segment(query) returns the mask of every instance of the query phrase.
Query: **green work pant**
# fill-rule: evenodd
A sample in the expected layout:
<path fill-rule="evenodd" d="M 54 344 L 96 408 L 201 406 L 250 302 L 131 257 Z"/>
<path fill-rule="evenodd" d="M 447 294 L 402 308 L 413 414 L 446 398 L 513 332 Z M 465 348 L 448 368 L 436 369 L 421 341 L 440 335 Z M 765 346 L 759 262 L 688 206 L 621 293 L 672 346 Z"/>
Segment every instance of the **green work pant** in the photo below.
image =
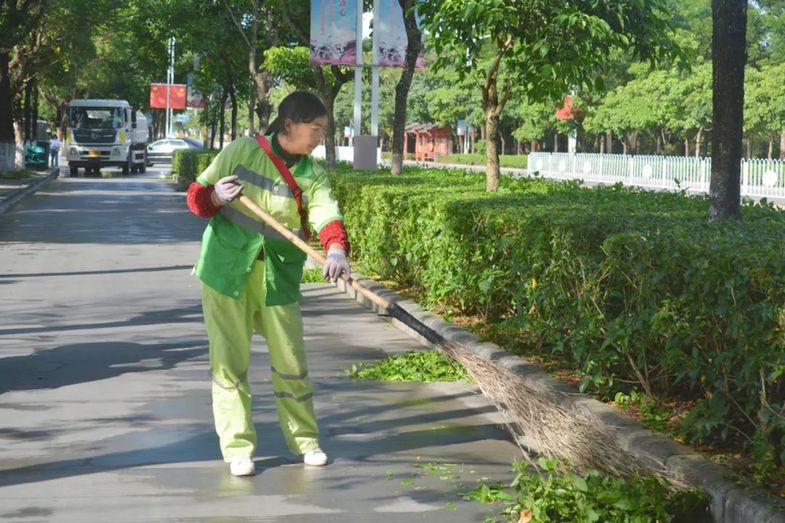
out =
<path fill-rule="evenodd" d="M 318 447 L 318 429 L 313 407 L 311 382 L 308 377 L 303 335 L 303 326 L 299 302 L 281 306 L 265 306 L 265 263 L 257 260 L 245 288 L 238 299 L 232 299 L 203 284 L 203 311 L 208 334 L 210 361 L 213 379 L 212 390 L 213 415 L 223 457 L 227 461 L 253 457 L 257 439 L 251 411 L 252 398 L 247 373 L 249 367 L 251 339 L 254 329 L 267 339 L 272 375 L 272 382 L 280 426 L 290 451 L 295 454 L 303 454 Z"/>

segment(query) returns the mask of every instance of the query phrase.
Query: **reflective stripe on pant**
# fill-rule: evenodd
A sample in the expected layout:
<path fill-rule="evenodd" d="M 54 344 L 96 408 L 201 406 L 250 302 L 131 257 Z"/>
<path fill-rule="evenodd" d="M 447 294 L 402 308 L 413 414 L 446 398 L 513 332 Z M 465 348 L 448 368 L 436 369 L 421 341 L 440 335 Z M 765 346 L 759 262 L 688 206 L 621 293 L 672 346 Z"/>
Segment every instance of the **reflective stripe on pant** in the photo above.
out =
<path fill-rule="evenodd" d="M 237 300 L 230 298 L 203 284 L 203 309 L 209 340 L 211 370 L 213 378 L 212 397 L 215 425 L 224 459 L 230 461 L 253 456 L 257 440 L 251 412 L 252 399 L 247 374 L 249 364 L 251 339 L 254 329 L 267 339 L 272 370 L 272 381 L 280 425 L 290 451 L 298 455 L 318 447 L 318 429 L 313 408 L 311 383 L 308 376 L 303 337 L 303 326 L 299 303 L 268 307 L 264 305 L 265 291 L 265 271 L 264 262 L 257 261 L 244 289 Z"/>

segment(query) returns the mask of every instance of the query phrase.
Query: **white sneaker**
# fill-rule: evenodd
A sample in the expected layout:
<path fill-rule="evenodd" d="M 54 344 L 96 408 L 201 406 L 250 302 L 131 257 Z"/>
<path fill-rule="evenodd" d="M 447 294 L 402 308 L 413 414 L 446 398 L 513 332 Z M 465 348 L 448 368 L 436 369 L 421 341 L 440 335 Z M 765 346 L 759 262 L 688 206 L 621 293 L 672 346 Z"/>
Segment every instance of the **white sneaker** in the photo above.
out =
<path fill-rule="evenodd" d="M 327 464 L 328 459 L 326 455 L 320 448 L 316 448 L 304 454 L 304 464 L 312 466 L 323 466 Z"/>
<path fill-rule="evenodd" d="M 248 458 L 244 459 L 235 460 L 230 463 L 230 471 L 232 475 L 237 476 L 255 476 L 255 465 L 253 461 Z"/>

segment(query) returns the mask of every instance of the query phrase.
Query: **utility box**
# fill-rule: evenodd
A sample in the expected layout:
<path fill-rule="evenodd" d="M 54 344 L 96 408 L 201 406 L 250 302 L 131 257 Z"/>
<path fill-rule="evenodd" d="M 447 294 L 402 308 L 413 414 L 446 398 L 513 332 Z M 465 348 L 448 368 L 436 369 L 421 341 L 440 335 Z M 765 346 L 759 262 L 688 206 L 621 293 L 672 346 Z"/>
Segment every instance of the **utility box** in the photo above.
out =
<path fill-rule="evenodd" d="M 353 164 L 354 170 L 378 170 L 378 165 L 377 151 L 378 143 L 378 137 L 367 135 L 359 135 L 354 138 L 353 159 Z"/>

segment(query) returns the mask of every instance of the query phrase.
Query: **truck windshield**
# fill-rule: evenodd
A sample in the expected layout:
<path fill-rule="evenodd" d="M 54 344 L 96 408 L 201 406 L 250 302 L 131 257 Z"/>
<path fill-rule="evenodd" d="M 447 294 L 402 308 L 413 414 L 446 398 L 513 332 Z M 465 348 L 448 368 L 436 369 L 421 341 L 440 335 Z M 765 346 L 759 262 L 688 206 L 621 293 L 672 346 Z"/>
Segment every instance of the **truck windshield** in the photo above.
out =
<path fill-rule="evenodd" d="M 76 129 L 118 129 L 124 127 L 124 110 L 120 107 L 113 108 L 109 107 L 71 107 L 68 111 L 69 127 Z"/>

